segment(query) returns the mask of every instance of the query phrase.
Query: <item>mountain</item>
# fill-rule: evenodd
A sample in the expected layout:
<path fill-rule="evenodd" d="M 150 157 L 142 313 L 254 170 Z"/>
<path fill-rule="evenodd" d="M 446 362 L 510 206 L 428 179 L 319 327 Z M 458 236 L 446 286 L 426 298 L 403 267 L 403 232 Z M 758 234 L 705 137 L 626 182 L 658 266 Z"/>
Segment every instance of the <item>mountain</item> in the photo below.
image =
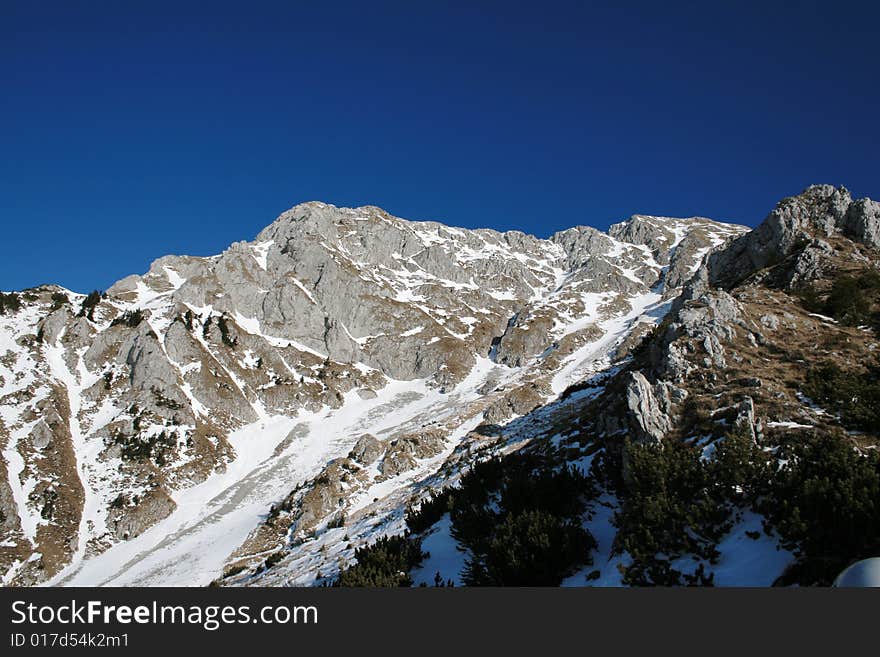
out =
<path fill-rule="evenodd" d="M 167 256 L 102 293 L 81 295 L 50 285 L 0 296 L 0 440 L 5 466 L 0 473 L 0 568 L 4 584 L 109 585 L 241 585 L 471 582 L 476 583 L 771 583 L 785 572 L 796 581 L 824 581 L 805 545 L 806 501 L 794 519 L 768 483 L 786 479 L 790 501 L 800 489 L 787 452 L 832 436 L 859 460 L 845 472 L 861 472 L 876 441 L 872 416 L 876 251 L 880 237 L 880 209 L 872 200 L 853 201 L 844 188 L 816 186 L 782 202 L 755 231 L 706 219 L 635 216 L 604 233 L 580 225 L 543 240 L 522 233 L 464 229 L 396 218 L 376 207 L 349 209 L 313 202 L 291 208 L 255 237 L 210 258 Z M 525 537 L 543 536 L 560 562 L 538 569 L 522 554 L 537 554 Z M 858 404 L 842 395 L 834 380 L 862 382 Z M 874 484 L 869 466 L 856 499 Z M 789 437 L 809 429 L 810 440 L 789 445 Z M 783 474 L 753 471 L 765 459 Z"/>

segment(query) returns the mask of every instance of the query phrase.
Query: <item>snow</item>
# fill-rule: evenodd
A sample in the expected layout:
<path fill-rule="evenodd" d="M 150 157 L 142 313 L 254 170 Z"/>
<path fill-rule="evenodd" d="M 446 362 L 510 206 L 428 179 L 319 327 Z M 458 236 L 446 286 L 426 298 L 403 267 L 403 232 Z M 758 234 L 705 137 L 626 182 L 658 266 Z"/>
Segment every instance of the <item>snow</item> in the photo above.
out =
<path fill-rule="evenodd" d="M 792 553 L 778 547 L 779 539 L 775 533 L 768 536 L 762 529 L 762 516 L 746 509 L 729 533 L 720 540 L 717 546 L 720 555 L 717 565 L 705 564 L 707 575 L 714 572 L 714 585 L 719 586 L 770 586 L 795 559 Z M 593 508 L 593 518 L 583 524 L 597 540 L 598 547 L 594 553 L 594 563 L 583 568 L 563 581 L 562 586 L 570 587 L 583 586 L 622 586 L 622 576 L 618 567 L 629 565 L 630 559 L 627 554 L 611 556 L 611 548 L 616 532 L 612 520 L 618 502 L 610 494 L 603 494 Z M 692 573 L 699 563 L 689 554 L 671 562 L 672 567 L 686 573 Z M 600 570 L 599 578 L 588 581 L 585 577 L 595 570 Z M 758 535 L 757 540 L 748 536 L 747 532 Z"/>
<path fill-rule="evenodd" d="M 164 270 L 169 282 L 172 286 L 174 290 L 179 289 L 187 280 L 181 277 L 177 271 L 170 267 L 164 265 Z"/>
<path fill-rule="evenodd" d="M 379 333 L 377 334 L 358 337 L 354 337 L 352 338 L 358 345 L 363 346 L 368 342 L 373 339 L 385 336 L 385 333 Z"/>
<path fill-rule="evenodd" d="M 239 361 L 239 365 L 244 369 L 255 369 L 259 366 L 260 361 L 259 357 L 253 353 L 251 349 L 246 349 L 243 354 L 243 358 Z"/>
<path fill-rule="evenodd" d="M 645 294 L 633 296 L 629 300 L 631 311 L 621 316 L 598 322 L 598 326 L 603 330 L 603 336 L 582 346 L 565 359 L 564 365 L 554 376 L 551 384 L 553 392 L 557 395 L 561 394 L 568 386 L 610 366 L 610 357 L 616 347 L 629 332 L 634 324 L 643 321 L 647 318 L 655 318 L 664 314 L 668 310 L 669 302 L 663 302 L 662 295 L 652 291 Z"/>
<path fill-rule="evenodd" d="M 682 242 L 687 235 L 688 229 L 685 223 L 673 218 L 668 218 L 664 217 L 663 219 L 665 224 L 671 224 L 669 227 L 674 234 L 674 238 L 670 248 L 674 249 L 676 247 Z"/>
<path fill-rule="evenodd" d="M 345 394 L 342 408 L 300 413 L 292 417 L 271 416 L 243 382 L 218 359 L 217 363 L 250 401 L 259 420 L 233 431 L 228 439 L 236 454 L 223 472 L 216 472 L 199 484 L 172 493 L 177 509 L 141 535 L 84 560 L 86 540 L 105 531 L 102 518 L 109 489 L 103 480 L 118 481 L 117 464 L 98 460 L 103 444 L 92 435 L 121 412 L 108 400 L 98 408 L 81 395 L 101 374 L 87 372 L 80 353 L 67 353 L 60 342 L 44 348 L 51 376 L 66 387 L 72 412 L 71 430 L 78 471 L 85 487 L 85 504 L 74 561 L 51 583 L 78 585 L 204 585 L 217 576 L 230 553 L 237 548 L 272 505 L 300 483 L 316 475 L 331 459 L 346 455 L 357 438 L 367 431 L 385 440 L 401 432 L 442 423 L 447 437 L 442 452 L 399 476 L 380 482 L 377 470 L 352 499 L 346 513 L 386 510 L 384 519 L 359 519 L 375 533 L 400 528 L 399 506 L 411 489 L 437 470 L 467 434 L 482 422 L 482 409 L 470 410 L 484 396 L 478 391 L 521 383 L 532 374 L 525 368 L 506 368 L 480 356 L 468 376 L 452 390 L 440 390 L 424 381 L 390 381 L 374 400 L 362 400 L 355 389 Z M 655 290 L 629 299 L 632 309 L 621 318 L 606 319 L 603 305 L 620 297 L 614 292 L 577 294 L 582 278 L 568 276 L 558 264 L 567 256 L 557 243 L 541 243 L 546 252 L 536 258 L 514 250 L 501 234 L 490 231 L 466 231 L 421 222 L 410 229 L 427 249 L 448 251 L 455 265 L 486 260 L 489 267 L 512 259 L 529 268 L 534 277 L 525 289 L 536 310 L 546 306 L 560 314 L 552 335 L 554 340 L 598 326 L 605 334 L 568 355 L 551 381 L 556 396 L 571 384 L 610 366 L 610 354 L 637 321 L 655 322 L 668 307 Z M 455 281 L 428 272 L 416 262 L 417 255 L 393 254 L 387 265 L 359 263 L 342 241 L 336 245 L 321 243 L 336 258 L 350 260 L 358 269 L 362 278 L 385 288 L 385 294 L 425 312 L 424 324 L 402 332 L 401 337 L 416 336 L 435 324 L 457 339 L 466 339 L 480 321 L 468 313 L 489 315 L 488 322 L 510 311 L 511 304 L 472 304 L 493 306 L 476 310 L 466 303 L 481 286 L 452 270 Z M 175 267 L 167 266 L 136 282 L 135 300 L 128 308 L 151 308 L 147 321 L 161 339 L 172 319 L 172 293 L 187 281 Z M 10 483 L 26 535 L 33 538 L 42 519 L 28 504 L 28 494 L 37 484 L 28 471 L 27 454 L 18 443 L 31 429 L 20 425 L 12 430 L 4 451 Z M 625 563 L 625 556 L 610 557 L 614 498 L 597 503 L 588 526 L 600 542 L 597 564 L 586 570 L 601 569 L 600 585 L 620 584 L 616 564 Z M 457 579 L 465 555 L 454 548 L 447 515 L 424 541 L 432 555 L 421 568 L 430 585 L 437 569 L 456 571 L 443 577 Z M 292 348 L 324 359 L 327 355 L 294 340 L 267 335 L 258 319 L 233 313 L 240 329 L 282 349 Z M 643 258 L 648 267 L 660 269 L 647 247 L 625 244 L 612 239 L 609 257 L 626 259 L 623 276 L 642 284 L 632 260 Z M 202 367 L 197 361 L 176 365 L 182 379 L 180 386 L 197 416 L 210 417 L 210 410 L 196 399 L 186 377 Z M 510 286 L 502 275 L 486 294 L 501 302 L 523 302 L 523 291 Z M 460 292 L 462 306 L 434 307 L 431 290 L 439 286 Z M 266 272 L 272 240 L 253 243 L 250 251 L 259 268 Z M 313 545 L 328 546 L 331 553 L 342 557 L 341 531 L 331 530 Z M 0 352 L 19 349 L 5 319 L 0 325 Z M 0 396 L 19 388 L 22 381 L 1 368 Z M 245 351 L 236 354 L 242 367 L 256 367 L 256 354 Z M 318 303 L 301 280 L 287 277 L 313 303 Z M 675 245 L 685 236 L 684 223 L 672 227 Z M 202 319 L 215 311 L 208 305 L 192 309 Z M 467 326 L 468 333 L 455 333 L 446 326 Z M 361 345 L 377 335 L 352 338 Z M 364 373 L 376 371 L 356 362 L 355 367 Z M 15 369 L 27 373 L 35 368 L 18 365 Z M 235 298 L 226 289 L 216 297 Z M 0 407 L 5 425 L 9 407 Z M 422 336 L 429 345 L 441 338 Z M 212 348 L 194 332 L 209 354 Z M 595 393 L 587 389 L 571 399 Z"/>
<path fill-rule="evenodd" d="M 312 294 L 305 286 L 300 280 L 292 276 L 288 276 L 287 279 L 294 283 L 296 287 L 302 291 L 312 304 L 318 305 L 317 302 Z"/>
<path fill-rule="evenodd" d="M 105 478 L 105 472 L 110 466 L 98 458 L 103 448 L 103 442 L 86 434 L 80 426 L 79 415 L 82 404 L 82 391 L 94 384 L 100 377 L 87 371 L 81 356 L 88 348 L 84 348 L 77 355 L 77 372 L 71 372 L 64 359 L 65 350 L 61 343 L 62 332 L 54 345 L 45 345 L 44 356 L 54 378 L 63 383 L 68 395 L 70 416 L 69 424 L 73 449 L 76 460 L 78 474 L 83 487 L 84 498 L 79 530 L 77 547 L 69 567 L 74 567 L 85 559 L 88 541 L 91 536 L 104 534 L 105 528 L 105 516 L 106 502 L 95 488 L 94 483 Z"/>
<path fill-rule="evenodd" d="M 582 330 L 595 323 L 601 316 L 600 309 L 602 305 L 614 299 L 616 295 L 612 292 L 603 292 L 599 293 L 584 293 L 580 295 L 579 300 L 584 308 L 576 314 L 569 313 L 563 308 L 558 309 L 560 318 L 554 329 L 553 338 L 559 339 L 565 336 Z"/>
<path fill-rule="evenodd" d="M 413 231 L 419 238 L 423 244 L 427 247 L 434 245 L 441 245 L 446 243 L 446 239 L 439 235 L 439 227 L 426 228 L 414 228 Z"/>
<path fill-rule="evenodd" d="M 117 417 L 122 411 L 122 409 L 117 408 L 111 399 L 105 399 L 97 410 L 87 419 L 88 425 L 88 433 L 94 433 L 105 427 Z"/>
<path fill-rule="evenodd" d="M 510 290 L 496 291 L 498 290 L 488 290 L 486 293 L 490 296 L 498 300 L 502 301 L 506 301 L 517 300 L 518 298 L 517 294 Z"/>
<path fill-rule="evenodd" d="M 817 405 L 812 399 L 805 395 L 800 391 L 795 393 L 798 400 L 812 411 L 818 415 L 829 415 L 826 411 Z"/>
<path fill-rule="evenodd" d="M 250 387 L 245 382 L 241 380 L 237 374 L 231 369 L 222 364 L 219 360 L 215 359 L 215 363 L 223 370 L 232 381 L 242 396 L 252 408 L 257 418 L 264 421 L 268 416 L 263 403 L 259 396 L 246 394 L 246 390 Z M 211 352 L 207 344 L 200 335 L 198 338 L 209 353 Z"/>
<path fill-rule="evenodd" d="M 420 301 L 424 301 L 427 299 L 421 295 L 416 295 L 412 290 L 408 289 L 404 289 L 402 290 L 398 290 L 394 298 L 397 301 L 401 303 L 410 303 Z"/>
<path fill-rule="evenodd" d="M 456 387 L 456 392 L 466 392 L 471 398 L 475 398 L 480 395 L 476 391 L 493 373 L 503 371 L 503 368 L 495 363 L 487 357 L 477 356 L 473 367 L 469 373 Z"/>
<path fill-rule="evenodd" d="M 105 584 L 128 585 L 160 585 L 172 583 L 183 585 L 201 585 L 210 581 L 201 565 L 205 563 L 214 564 L 225 557 L 234 547 L 231 543 L 243 541 L 262 510 L 249 499 L 255 491 L 249 487 L 259 487 L 259 480 L 255 475 L 260 465 L 271 460 L 274 449 L 289 432 L 296 421 L 290 418 L 273 418 L 267 421 L 254 423 L 232 433 L 229 441 L 236 450 L 237 457 L 222 474 L 215 474 L 199 485 L 176 492 L 173 497 L 177 507 L 171 515 L 134 539 L 117 545 L 94 558 L 64 570 L 48 584 L 53 585 L 100 585 Z"/>
<path fill-rule="evenodd" d="M 236 311 L 233 316 L 237 325 L 248 333 L 261 337 L 273 346 L 284 348 L 293 347 L 299 351 L 309 353 L 322 359 L 326 358 L 326 354 L 320 352 L 294 340 L 285 338 L 280 338 L 268 335 L 262 332 L 260 322 L 255 318 L 250 318 L 243 316 L 240 312 Z"/>
<path fill-rule="evenodd" d="M 383 498 L 404 487 L 422 478 L 441 464 L 465 435 L 476 428 L 482 420 L 482 416 L 478 415 L 463 423 L 450 433 L 446 440 L 446 448 L 437 455 L 428 459 L 424 459 L 414 468 L 389 479 L 376 483 L 368 487 L 351 501 L 349 507 L 349 513 L 354 513 L 366 507 L 376 498 Z M 437 401 L 430 395 L 426 395 L 426 401 Z M 380 473 L 374 468 L 373 477 Z M 392 426 L 389 430 L 396 428 Z"/>
<path fill-rule="evenodd" d="M 202 586 L 218 576 L 226 559 L 245 539 L 259 517 L 267 513 L 270 505 L 288 493 L 296 484 L 316 475 L 329 460 L 347 453 L 362 433 L 387 434 L 416 416 L 422 416 L 438 403 L 445 401 L 446 396 L 428 387 L 424 381 L 391 381 L 374 399 L 362 400 L 354 390 L 347 393 L 342 407 L 310 413 L 302 412 L 295 418 L 277 416 L 250 424 L 232 433 L 228 439 L 237 454 L 224 473 L 215 473 L 200 484 L 173 493 L 177 507 L 172 514 L 132 540 L 117 545 L 87 561 L 78 560 L 50 581 L 49 585 L 182 586 Z M 480 421 L 478 416 L 460 427 L 460 432 L 467 432 Z M 425 468 L 435 467 L 440 456 L 424 463 Z M 450 452 L 460 435 L 450 436 Z"/>
<path fill-rule="evenodd" d="M 21 421 L 27 409 L 35 410 L 38 404 L 50 394 L 47 386 L 38 384 L 35 374 L 38 366 L 27 347 L 19 345 L 18 341 L 22 336 L 34 334 L 33 327 L 42 316 L 41 308 L 35 306 L 26 306 L 16 313 L 10 313 L 0 316 L 0 411 L 0 418 L 6 430 L 7 438 L 2 453 L 6 469 L 6 477 L 24 538 L 33 543 L 40 525 L 46 523 L 29 499 L 37 484 L 30 468 L 36 455 L 28 454 L 26 439 L 40 421 L 41 413 L 35 414 L 37 419 L 25 422 Z M 3 584 L 10 582 L 23 563 L 17 561 L 12 564 L 3 577 Z M 21 398 L 18 394 L 30 390 Z"/>
<path fill-rule="evenodd" d="M 37 528 L 42 519 L 38 511 L 32 508 L 29 502 L 29 496 L 34 487 L 34 482 L 30 478 L 22 483 L 22 476 L 25 472 L 26 466 L 25 462 L 18 450 L 18 442 L 26 437 L 39 420 L 25 424 L 20 428 L 13 431 L 11 437 L 2 453 L 7 464 L 7 474 L 9 486 L 12 492 L 14 501 L 18 510 L 23 534 L 27 540 L 34 544 L 37 532 Z"/>
<path fill-rule="evenodd" d="M 803 424 L 792 421 L 772 421 L 767 423 L 768 427 L 788 428 L 795 429 L 801 428 L 806 429 L 814 428 L 813 425 Z"/>
<path fill-rule="evenodd" d="M 418 586 L 423 583 L 433 587 L 435 575 L 439 572 L 445 582 L 451 579 L 456 586 L 462 585 L 461 574 L 467 558 L 467 554 L 451 536 L 451 519 L 448 512 L 432 527 L 422 541 L 422 550 L 430 555 L 411 574 L 413 585 Z"/>
<path fill-rule="evenodd" d="M 201 370 L 202 366 L 201 361 L 195 361 L 182 365 L 178 365 L 178 368 L 181 375 L 183 377 L 192 372 L 197 372 Z"/>
<path fill-rule="evenodd" d="M 632 281 L 636 283 L 642 283 L 642 280 L 637 276 L 638 267 L 634 268 L 627 268 L 618 266 L 618 270 L 623 276 Z"/>
<path fill-rule="evenodd" d="M 159 291 L 155 290 L 150 287 L 141 279 L 138 279 L 135 291 L 136 295 L 136 299 L 133 304 L 134 307 L 142 307 L 148 304 L 158 298 L 163 296 L 168 292 Z"/>
<path fill-rule="evenodd" d="M 762 531 L 762 516 L 746 509 L 742 514 L 742 518 L 726 536 L 716 546 L 721 554 L 718 564 L 707 567 L 707 572 L 715 572 L 714 585 L 719 586 L 770 586 L 794 560 L 794 554 L 778 547 L 779 538 L 773 533 L 770 537 Z M 745 532 L 756 532 L 761 535 L 755 540 L 747 536 Z"/>
<path fill-rule="evenodd" d="M 269 248 L 274 244 L 274 240 L 268 240 L 270 241 L 256 243 L 252 247 L 254 252 L 253 257 L 262 270 L 267 271 L 267 260 Z"/>
<path fill-rule="evenodd" d="M 617 587 L 622 586 L 622 575 L 618 567 L 630 564 L 630 557 L 626 554 L 620 554 L 612 555 L 613 542 L 616 535 L 616 529 L 612 522 L 618 503 L 615 497 L 606 493 L 594 502 L 591 511 L 592 517 L 582 525 L 592 534 L 597 543 L 597 547 L 593 554 L 593 564 L 585 567 L 562 581 L 561 586 L 566 587 L 592 586 L 603 587 Z M 586 576 L 596 570 L 599 570 L 599 578 L 587 581 Z"/>

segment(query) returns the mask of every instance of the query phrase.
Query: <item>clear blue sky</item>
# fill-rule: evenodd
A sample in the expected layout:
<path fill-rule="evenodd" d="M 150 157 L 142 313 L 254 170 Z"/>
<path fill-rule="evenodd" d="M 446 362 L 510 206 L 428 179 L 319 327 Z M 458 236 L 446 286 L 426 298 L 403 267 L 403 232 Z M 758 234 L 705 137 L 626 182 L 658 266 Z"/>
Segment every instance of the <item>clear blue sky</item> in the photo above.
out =
<path fill-rule="evenodd" d="M 441 220 L 459 226 L 525 230 L 542 236 L 577 223 L 602 227 L 635 213 L 703 215 L 755 225 L 779 199 L 817 181 L 847 185 L 856 196 L 880 197 L 880 56 L 877 44 L 880 3 L 756 3 L 647 3 L 483 2 L 185 2 L 0 0 L 0 216 L 2 220 L 1 290 L 53 281 L 79 291 L 102 289 L 165 253 L 214 254 L 239 239 L 250 239 L 288 206 L 315 199 L 342 205 L 375 204 L 405 218 Z"/>

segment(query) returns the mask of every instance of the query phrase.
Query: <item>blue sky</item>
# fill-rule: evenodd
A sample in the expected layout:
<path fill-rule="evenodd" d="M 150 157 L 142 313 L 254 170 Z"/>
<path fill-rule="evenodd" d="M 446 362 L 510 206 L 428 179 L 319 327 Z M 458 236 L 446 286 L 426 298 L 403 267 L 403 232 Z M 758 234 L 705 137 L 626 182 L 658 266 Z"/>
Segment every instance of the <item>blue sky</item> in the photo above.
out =
<path fill-rule="evenodd" d="M 105 288 L 126 274 L 145 271 L 152 260 L 167 253 L 214 254 L 235 240 L 250 239 L 280 212 L 299 202 L 319 199 L 339 205 L 378 205 L 405 218 L 438 220 L 460 226 L 523 230 L 543 236 L 578 223 L 603 228 L 634 213 L 702 215 L 754 225 L 782 198 L 816 181 L 844 184 L 857 196 L 880 197 L 878 103 L 877 3 L 759 3 L 495 3 L 139 2 L 1 1 L 0 8 L 0 215 L 2 222 L 1 290 L 55 282 L 79 291 Z"/>

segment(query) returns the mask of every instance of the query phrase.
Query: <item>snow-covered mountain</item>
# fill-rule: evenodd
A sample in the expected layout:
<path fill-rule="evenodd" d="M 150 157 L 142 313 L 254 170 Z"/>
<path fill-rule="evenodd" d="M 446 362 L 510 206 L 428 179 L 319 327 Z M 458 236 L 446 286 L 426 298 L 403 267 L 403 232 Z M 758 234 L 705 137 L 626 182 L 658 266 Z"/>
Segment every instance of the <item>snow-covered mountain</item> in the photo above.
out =
<path fill-rule="evenodd" d="M 608 366 L 616 346 L 633 328 L 654 323 L 667 307 L 672 285 L 681 285 L 707 252 L 745 229 L 700 218 L 678 219 L 636 216 L 604 233 L 581 225 L 544 240 L 521 233 L 463 229 L 396 218 L 375 207 L 348 209 L 312 202 L 289 209 L 250 242 L 239 242 L 215 257 L 168 256 L 155 261 L 146 275 L 124 278 L 100 296 L 86 297 L 52 285 L 20 292 L 18 309 L 0 315 L 0 431 L 5 466 L 0 474 L 0 568 L 5 583 L 207 583 L 270 508 L 294 488 L 358 444 L 377 456 L 338 511 L 351 515 L 436 469 L 482 422 L 498 423 L 545 403 L 588 374 Z M 299 523 L 301 533 L 324 519 L 322 508 Z"/>
<path fill-rule="evenodd" d="M 270 585 L 324 583 L 354 562 L 356 548 L 405 529 L 405 512 L 422 498 L 455 483 L 475 462 L 540 442 L 573 452 L 574 463 L 588 467 L 598 445 L 578 436 L 587 423 L 596 436 L 627 433 L 649 443 L 680 428 L 695 358 L 718 373 L 727 367 L 723 343 L 738 332 L 729 301 L 708 296 L 709 318 L 692 307 L 705 290 L 728 283 L 798 249 L 797 281 L 814 278 L 826 246 L 802 242 L 815 197 L 835 188 L 809 189 L 796 213 L 783 203 L 757 231 L 705 219 L 634 216 L 604 233 L 579 225 L 544 240 L 518 232 L 464 229 L 396 218 L 375 207 L 349 209 L 313 202 L 286 211 L 251 242 L 237 242 L 220 255 L 204 258 L 171 255 L 155 261 L 147 274 L 122 279 L 103 294 L 81 295 L 50 285 L 3 296 L 0 317 L 0 532 L 0 571 L 4 584 L 109 585 L 204 585 L 221 578 L 224 584 Z M 843 214 L 826 226 L 828 234 L 876 242 L 876 206 L 836 191 Z M 610 558 L 616 496 L 608 490 L 589 514 L 600 551 Z M 462 561 L 441 524 L 428 533 L 438 545 L 415 579 L 431 580 L 436 563 Z M 671 325 L 690 341 L 686 348 L 669 333 Z M 743 518 L 750 532 L 760 516 Z M 605 571 L 599 583 L 620 583 Z"/>

